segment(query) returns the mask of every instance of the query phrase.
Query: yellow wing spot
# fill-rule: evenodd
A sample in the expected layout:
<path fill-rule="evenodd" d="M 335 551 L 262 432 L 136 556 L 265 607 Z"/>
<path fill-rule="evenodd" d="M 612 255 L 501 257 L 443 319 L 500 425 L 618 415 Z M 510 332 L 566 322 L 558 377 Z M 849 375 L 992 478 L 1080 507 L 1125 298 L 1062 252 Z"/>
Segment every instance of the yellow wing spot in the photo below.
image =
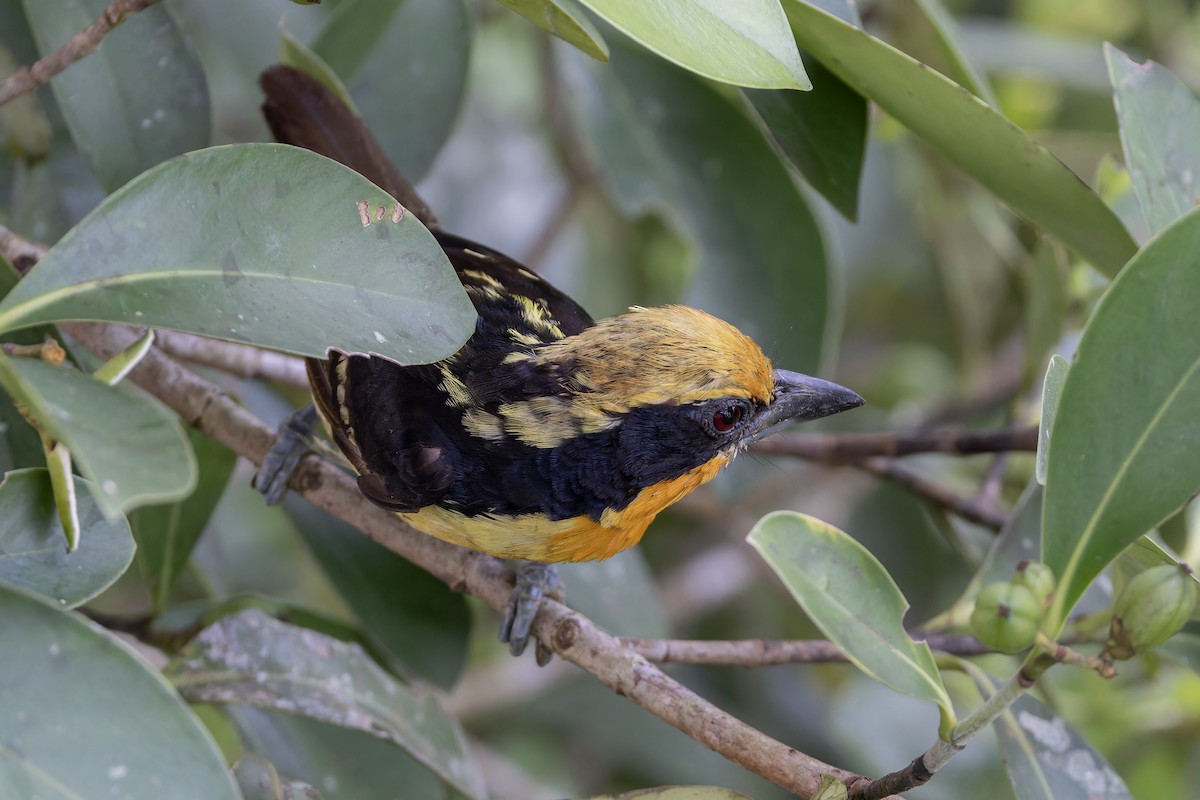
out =
<path fill-rule="evenodd" d="M 513 299 L 517 303 L 523 319 L 532 327 L 543 331 L 554 339 L 563 339 L 564 335 L 558 325 L 550 316 L 544 305 L 527 297 L 513 294 Z"/>
<path fill-rule="evenodd" d="M 490 255 L 468 248 L 464 248 L 463 252 L 482 260 L 489 261 L 493 259 Z"/>
<path fill-rule="evenodd" d="M 500 418 L 490 413 L 476 409 L 465 412 L 462 418 L 463 427 L 470 435 L 490 441 L 500 442 L 504 440 L 505 436 Z"/>
<path fill-rule="evenodd" d="M 442 377 L 440 387 L 448 397 L 447 404 L 463 408 L 470 406 L 473 402 L 471 394 L 465 383 L 454 374 L 450 365 L 444 363 L 438 366 Z"/>
<path fill-rule="evenodd" d="M 543 343 L 537 337 L 514 328 L 509 328 L 507 332 L 514 341 L 521 344 L 532 346 Z M 528 358 L 528 354 L 519 354 L 523 357 L 517 360 L 524 360 Z M 518 354 L 514 353 L 504 359 L 507 364 L 510 356 Z"/>
<path fill-rule="evenodd" d="M 569 401 L 554 397 L 539 397 L 524 402 L 505 404 L 499 408 L 506 432 L 525 443 L 538 448 L 549 449 L 556 447 L 578 434 L 580 427 L 571 410 Z"/>
<path fill-rule="evenodd" d="M 349 411 L 345 403 L 347 391 L 349 383 L 348 370 L 349 363 L 347 359 L 340 359 L 335 366 L 335 370 L 337 381 L 336 392 L 336 398 L 338 407 L 339 415 L 344 425 L 348 427 L 350 422 L 349 417 Z"/>
<path fill-rule="evenodd" d="M 492 286 L 481 286 L 473 284 L 463 286 L 469 296 L 482 298 L 493 301 L 499 300 L 503 297 L 502 293 Z"/>
<path fill-rule="evenodd" d="M 493 276 L 485 272 L 478 270 L 464 270 L 461 274 L 465 277 L 473 279 L 497 289 L 503 289 L 503 284 Z"/>

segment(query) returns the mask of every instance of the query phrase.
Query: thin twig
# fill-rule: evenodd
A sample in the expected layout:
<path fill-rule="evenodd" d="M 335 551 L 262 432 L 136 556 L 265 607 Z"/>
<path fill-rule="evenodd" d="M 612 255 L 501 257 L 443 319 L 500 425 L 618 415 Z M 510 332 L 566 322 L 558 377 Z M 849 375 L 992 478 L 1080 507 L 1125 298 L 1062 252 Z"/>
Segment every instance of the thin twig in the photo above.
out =
<path fill-rule="evenodd" d="M 131 15 L 155 4 L 159 0 L 114 0 L 95 21 L 75 34 L 65 43 L 52 53 L 40 59 L 31 66 L 22 68 L 7 78 L 0 86 L 0 106 L 16 97 L 34 90 L 71 65 L 95 51 L 99 46 L 104 37 Z"/>
<path fill-rule="evenodd" d="M 308 381 L 303 360 L 296 357 L 247 345 L 167 330 L 156 330 L 156 345 L 165 353 L 175 358 L 216 368 L 240 377 L 265 379 L 297 386 L 308 387 Z"/>
<path fill-rule="evenodd" d="M 785 664 L 846 662 L 847 658 L 843 651 L 831 642 L 824 640 L 746 640 L 724 641 L 689 640 L 658 640 L 623 638 L 621 643 L 649 660 L 659 663 L 717 664 L 750 667 Z M 991 652 L 972 636 L 929 635 L 924 639 L 933 649 L 958 655 L 980 655 Z"/>
<path fill-rule="evenodd" d="M 827 764 L 760 732 L 693 693 L 585 617 L 557 602 L 545 601 L 534 625 L 534 634 L 562 658 L 580 666 L 618 694 L 624 695 L 710 749 L 788 790 L 809 797 L 815 792 L 821 775 L 830 774 L 850 784 L 864 778 Z M 494 558 L 455 547 L 407 527 L 394 515 L 364 501 L 351 477 L 319 458 L 307 457 L 294 474 L 290 485 L 316 506 L 359 528 L 374 540 L 424 568 L 455 589 L 475 594 L 499 612 L 506 607 L 513 580 L 508 568 Z M 153 348 L 128 377 L 178 412 L 184 420 L 257 465 L 275 440 L 273 431 L 212 384 L 195 375 Z M 73 336 L 103 357 L 109 357 L 130 344 L 136 334 L 116 325 L 76 323 L 67 326 Z"/>
<path fill-rule="evenodd" d="M 850 462 L 854 467 L 903 487 L 929 501 L 967 520 L 996 531 L 1000 530 L 1008 523 L 1008 515 L 998 512 L 989 506 L 959 495 L 944 486 L 929 479 L 894 459 L 881 457 L 874 457 Z"/>
<path fill-rule="evenodd" d="M 1015 426 L 991 430 L 975 431 L 958 429 L 859 434 L 824 434 L 802 433 L 778 434 L 755 444 L 751 449 L 755 452 L 772 455 L 787 455 L 828 463 L 842 463 L 873 456 L 896 457 L 919 453 L 940 453 L 958 455 L 1020 451 L 1036 452 L 1038 431 L 1036 426 Z"/>

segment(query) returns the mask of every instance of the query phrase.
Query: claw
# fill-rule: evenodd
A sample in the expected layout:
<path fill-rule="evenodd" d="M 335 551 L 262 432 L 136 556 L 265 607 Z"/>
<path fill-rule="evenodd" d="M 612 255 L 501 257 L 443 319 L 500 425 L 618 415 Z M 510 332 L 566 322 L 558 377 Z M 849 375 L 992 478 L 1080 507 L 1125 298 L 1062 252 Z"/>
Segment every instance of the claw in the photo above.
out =
<path fill-rule="evenodd" d="M 311 403 L 287 416 L 279 428 L 276 441 L 267 454 L 254 481 L 255 488 L 263 494 L 268 505 L 275 505 L 281 502 L 287 491 L 290 479 L 302 457 L 312 449 L 307 442 L 317 422 L 317 411 Z"/>
<path fill-rule="evenodd" d="M 514 656 L 522 655 L 529 641 L 532 626 L 544 597 L 562 598 L 563 590 L 554 565 L 535 562 L 518 562 L 515 568 L 516 584 L 510 596 L 506 615 L 500 631 L 500 641 L 508 643 L 510 652 Z M 537 641 L 537 663 L 542 666 L 549 662 L 552 653 L 541 641 Z"/>

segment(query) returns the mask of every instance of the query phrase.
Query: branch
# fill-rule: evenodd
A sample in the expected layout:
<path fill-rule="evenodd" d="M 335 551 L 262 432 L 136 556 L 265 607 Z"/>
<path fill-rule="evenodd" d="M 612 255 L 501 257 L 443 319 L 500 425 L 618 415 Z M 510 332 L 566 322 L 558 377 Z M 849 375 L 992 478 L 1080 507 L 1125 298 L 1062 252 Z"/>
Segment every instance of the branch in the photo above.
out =
<path fill-rule="evenodd" d="M 940 453 L 960 455 L 1017 451 L 1035 452 L 1037 447 L 1038 431 L 1037 426 L 1016 426 L 992 430 L 972 431 L 959 429 L 914 431 L 901 433 L 839 434 L 819 434 L 805 433 L 777 434 L 752 446 L 754 452 L 772 455 L 788 455 L 831 464 L 846 463 L 872 456 L 886 456 L 895 457 L 919 453 Z"/>
<path fill-rule="evenodd" d="M 660 640 L 624 638 L 620 640 L 625 647 L 651 661 L 662 663 L 716 664 L 749 667 L 786 664 L 844 662 L 848 660 L 840 648 L 826 640 L 746 640 L 724 641 L 689 640 Z M 986 654 L 992 652 L 970 636 L 929 635 L 923 638 L 933 649 L 961 656 Z"/>
<path fill-rule="evenodd" d="M 618 694 L 626 696 L 703 745 L 768 780 L 803 796 L 813 795 L 822 774 L 831 774 L 848 784 L 866 780 L 800 752 L 760 732 L 693 693 L 585 617 L 557 602 L 545 601 L 534 625 L 534 633 L 563 659 L 580 666 Z M 455 589 L 475 594 L 499 612 L 504 611 L 512 585 L 512 573 L 497 559 L 453 546 L 409 528 L 395 515 L 364 501 L 352 478 L 329 463 L 311 455 L 304 459 L 291 480 L 291 486 L 316 506 L 359 528 L 375 541 L 426 569 Z M 258 465 L 274 441 L 274 432 L 214 385 L 195 375 L 153 348 L 128 377 L 174 409 L 186 422 Z M 101 357 L 109 357 L 130 344 L 136 334 L 120 326 L 90 323 L 74 323 L 63 327 Z"/>
<path fill-rule="evenodd" d="M 1038 429 L 1034 426 L 1017 426 L 986 431 L 944 430 L 916 431 L 905 433 L 843 434 L 786 434 L 773 436 L 752 446 L 754 452 L 770 455 L 788 455 L 828 464 L 846 464 L 895 483 L 968 520 L 998 531 L 1007 523 L 1007 515 L 997 511 L 986 492 L 974 499 L 963 497 L 896 461 L 894 457 L 920 453 L 941 453 L 959 455 L 1037 450 Z"/>
<path fill-rule="evenodd" d="M 173 331 L 156 329 L 156 345 L 165 353 L 173 357 L 215 368 L 243 378 L 259 378 L 307 388 L 308 381 L 303 360 L 297 357 L 242 344 Z"/>
<path fill-rule="evenodd" d="M 903 487 L 931 502 L 967 520 L 996 531 L 1000 530 L 1008 523 L 1008 515 L 998 511 L 985 502 L 961 496 L 893 459 L 881 457 L 874 457 L 851 462 L 852 466 Z"/>
<path fill-rule="evenodd" d="M 99 46 L 103 38 L 132 14 L 154 5 L 159 0 L 114 0 L 93 23 L 72 36 L 69 40 L 52 53 L 40 59 L 29 67 L 21 68 L 6 79 L 0 86 L 0 106 L 16 97 L 34 90 L 71 65 L 94 52 Z"/>

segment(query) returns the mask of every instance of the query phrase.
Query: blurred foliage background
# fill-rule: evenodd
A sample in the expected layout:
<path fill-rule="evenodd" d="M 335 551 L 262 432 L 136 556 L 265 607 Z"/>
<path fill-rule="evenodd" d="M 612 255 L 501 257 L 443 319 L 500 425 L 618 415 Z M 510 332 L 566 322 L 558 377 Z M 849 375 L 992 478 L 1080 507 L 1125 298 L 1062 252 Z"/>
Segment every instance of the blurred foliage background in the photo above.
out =
<path fill-rule="evenodd" d="M 701 202 L 671 174 L 653 176 L 642 197 L 618 196 L 598 154 L 629 147 L 628 128 L 591 126 L 595 65 L 494 2 L 407 0 L 373 41 L 349 48 L 322 35 L 345 2 L 305 8 L 278 2 L 168 0 L 166 5 L 196 46 L 211 92 L 214 143 L 268 140 L 255 76 L 279 58 L 280 32 L 315 47 L 338 69 L 337 58 L 361 58 L 349 87 L 360 110 L 448 229 L 507 252 L 545 275 L 599 318 L 638 305 L 690 301 L 748 328 L 780 367 L 814 371 L 860 391 L 870 405 L 828 422 L 825 430 L 890 431 L 942 426 L 985 428 L 1036 421 L 1040 379 L 1050 352 L 1065 352 L 1103 286 L 1095 271 L 1037 233 L 925 143 L 874 106 L 852 220 L 806 186 L 793 198 L 774 175 L 703 160 L 705 138 L 728 133 L 704 114 L 676 126 L 671 168 L 710 177 L 712 194 Z M 134 569 L 86 608 L 100 619 L 130 622 L 149 618 L 162 636 L 231 599 L 268 606 L 289 620 L 356 632 L 384 664 L 404 674 L 441 674 L 447 703 L 476 742 L 495 798 L 573 797 L 671 783 L 716 783 L 764 800 L 786 794 L 736 767 L 561 662 L 539 670 L 530 658 L 512 660 L 495 640 L 495 620 L 476 602 L 457 598 L 382 550 L 296 501 L 268 509 L 250 487 L 251 467 L 229 461 L 214 479 L 215 509 L 196 512 L 198 542 L 169 597 L 156 599 L 154 582 Z M 851 533 L 885 564 L 911 603 L 910 625 L 940 613 L 961 594 L 993 535 L 866 474 L 778 457 L 746 456 L 712 484 L 661 516 L 636 552 L 564 570 L 570 602 L 617 635 L 680 638 L 805 638 L 818 635 L 743 540 L 754 520 L 774 508 L 802 509 Z M 954 41 L 991 87 L 1000 110 L 1120 208 L 1128 199 L 1102 41 L 1161 64 L 1200 91 L 1200 4 L 1183 0 L 955 0 L 947 3 Z M 827 761 L 868 775 L 899 769 L 932 741 L 937 712 L 874 684 L 846 665 L 799 666 L 758 668 L 672 666 L 672 675 L 757 728 Z M 1195 673 L 1148 656 L 1125 667 L 1114 685 L 1077 670 L 1051 672 L 1037 691 L 1106 756 L 1137 798 L 1196 797 L 1200 769 L 1200 681 Z M 103 197 L 44 89 L 38 94 L 56 132 L 51 154 L 37 164 L 0 156 L 0 220 L 25 236 L 51 244 Z M 1032 453 L 998 457 L 914 457 L 913 468 L 970 496 L 985 485 L 989 502 L 1011 505 L 1033 474 Z M 913 798 L 1012 797 L 994 748 L 979 740 Z M 878 0 L 858 5 L 867 30 L 936 68 L 944 57 L 913 0 Z M 304 399 L 300 390 L 212 375 L 272 425 Z M 671 102 L 717 103 L 728 115 L 743 107 L 733 88 L 691 79 Z M 0 0 L 4 40 L 18 64 L 33 61 L 17 1 Z M 826 256 L 833 302 L 811 298 L 805 263 Z M 351 788 L 356 771 L 343 762 L 320 767 L 343 782 L 326 797 L 378 797 Z M 781 202 L 809 208 L 815 223 L 776 224 L 763 215 Z M 220 711 L 203 712 L 231 755 L 241 746 Z M 346 754 L 378 745 L 360 734 L 340 733 Z M 266 730 L 260 712 L 238 712 L 240 731 Z M 623 43 L 630 86 L 647 76 Z M 441 787 L 414 785 L 394 796 L 436 796 Z M 143 538 L 156 521 L 141 511 L 134 532 Z M 735 209 L 723 189 L 761 203 Z M 968 684 L 949 687 L 975 703 Z M 410 136 L 392 143 L 393 126 Z"/>

